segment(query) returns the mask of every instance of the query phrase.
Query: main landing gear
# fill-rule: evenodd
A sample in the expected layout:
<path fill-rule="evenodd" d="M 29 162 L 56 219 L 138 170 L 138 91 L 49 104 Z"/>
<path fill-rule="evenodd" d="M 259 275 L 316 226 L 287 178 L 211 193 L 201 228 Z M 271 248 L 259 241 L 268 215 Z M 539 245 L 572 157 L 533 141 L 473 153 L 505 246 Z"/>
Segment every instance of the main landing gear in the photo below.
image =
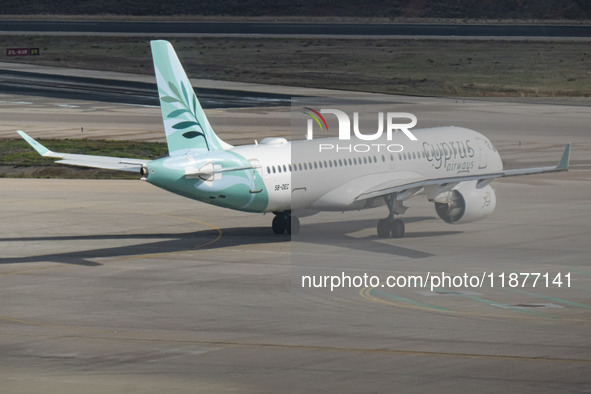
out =
<path fill-rule="evenodd" d="M 286 232 L 289 234 L 296 234 L 299 232 L 300 224 L 299 220 L 296 216 L 292 216 L 290 211 L 286 212 L 276 212 L 274 218 L 272 222 L 272 229 L 275 234 L 282 234 Z"/>
<path fill-rule="evenodd" d="M 397 200 L 395 195 L 384 196 L 387 206 L 389 210 L 389 214 L 387 218 L 379 220 L 377 224 L 377 233 L 380 238 L 403 238 L 405 231 L 405 226 L 402 220 L 393 218 L 395 214 L 401 214 L 405 212 L 407 208 L 402 205 L 402 202 Z"/>

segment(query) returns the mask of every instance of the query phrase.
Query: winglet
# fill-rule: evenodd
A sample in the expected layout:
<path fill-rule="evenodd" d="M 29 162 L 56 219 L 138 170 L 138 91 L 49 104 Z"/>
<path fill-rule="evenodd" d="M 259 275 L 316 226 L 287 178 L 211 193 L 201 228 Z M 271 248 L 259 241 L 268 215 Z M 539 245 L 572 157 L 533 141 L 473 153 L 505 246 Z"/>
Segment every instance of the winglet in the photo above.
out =
<path fill-rule="evenodd" d="M 21 130 L 18 130 L 17 133 L 42 156 L 50 156 L 53 152 L 51 151 Z"/>
<path fill-rule="evenodd" d="M 561 158 L 557 166 L 556 165 L 556 170 L 563 171 L 564 171 L 568 170 L 570 155 L 570 153 L 571 143 L 567 143 L 564 150 Z"/>

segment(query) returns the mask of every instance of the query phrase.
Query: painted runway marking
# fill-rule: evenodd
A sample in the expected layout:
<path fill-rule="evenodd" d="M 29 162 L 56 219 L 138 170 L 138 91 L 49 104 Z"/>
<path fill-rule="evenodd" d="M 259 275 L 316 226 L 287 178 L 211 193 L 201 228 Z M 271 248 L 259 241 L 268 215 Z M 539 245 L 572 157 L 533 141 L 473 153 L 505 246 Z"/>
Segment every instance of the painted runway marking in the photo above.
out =
<path fill-rule="evenodd" d="M 216 237 L 212 240 L 211 240 L 199 245 L 195 245 L 195 249 L 202 249 L 208 246 L 213 244 L 218 241 L 222 238 L 223 234 L 222 230 L 218 227 L 210 223 L 186 217 L 168 214 L 160 213 L 155 213 L 143 212 L 142 215 L 153 215 L 160 216 L 188 221 L 200 224 L 211 228 L 217 232 Z M 135 259 L 153 257 L 159 257 L 176 253 L 180 251 L 170 251 L 168 252 L 142 254 L 125 257 L 116 257 L 119 259 Z"/>
<path fill-rule="evenodd" d="M 372 302 L 404 308 L 417 309 L 462 315 L 484 316 L 495 317 L 500 317 L 497 315 L 486 313 L 459 311 L 424 303 L 377 290 L 374 288 L 364 288 L 358 293 L 365 299 Z M 460 297 L 488 305 L 494 307 L 517 312 L 532 317 L 542 318 L 555 320 L 578 321 L 589 321 L 585 319 L 565 319 L 552 315 L 532 310 L 526 307 L 504 304 L 483 298 L 465 294 L 454 294 Z M 390 299 L 379 298 L 379 296 L 385 297 Z"/>
<path fill-rule="evenodd" d="M 210 223 L 190 218 L 186 217 L 167 214 L 159 214 L 157 215 L 167 217 L 174 218 L 184 220 L 196 223 L 207 226 L 213 229 L 217 232 L 217 235 L 215 239 L 207 242 L 201 245 L 196 246 L 199 248 L 203 248 L 212 244 L 216 242 L 221 238 L 223 234 L 222 230 L 218 227 Z"/>
<path fill-rule="evenodd" d="M 429 304 L 424 303 L 406 298 L 396 296 L 392 294 L 379 290 L 375 288 L 365 288 L 360 291 L 360 295 L 365 298 L 371 301 L 385 303 L 403 307 L 410 307 L 404 304 L 409 304 L 416 308 L 432 310 L 451 311 L 450 309 Z M 395 301 L 387 301 L 381 298 L 374 296 L 374 294 L 380 296 L 385 297 Z"/>

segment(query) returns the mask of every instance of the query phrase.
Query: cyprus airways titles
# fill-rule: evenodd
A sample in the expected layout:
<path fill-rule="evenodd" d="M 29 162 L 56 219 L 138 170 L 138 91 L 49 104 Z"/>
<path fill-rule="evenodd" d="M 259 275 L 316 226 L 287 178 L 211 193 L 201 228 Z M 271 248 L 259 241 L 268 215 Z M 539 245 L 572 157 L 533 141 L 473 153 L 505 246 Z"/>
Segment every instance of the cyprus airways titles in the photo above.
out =
<path fill-rule="evenodd" d="M 501 159 L 491 142 L 481 134 L 465 128 L 447 127 L 409 131 L 416 123 L 415 115 L 403 113 L 378 114 L 380 127 L 376 133 L 366 135 L 359 130 L 357 114 L 353 114 L 353 137 L 348 114 L 335 109 L 317 111 L 306 107 L 313 118 L 308 121 L 308 140 L 289 142 L 282 138 L 265 138 L 258 144 L 233 147 L 222 140 L 214 133 L 171 44 L 166 41 L 152 41 L 151 45 L 169 156 L 153 160 L 71 154 L 51 151 L 23 132 L 17 131 L 41 155 L 60 159 L 57 163 L 136 172 L 145 180 L 161 188 L 183 196 L 215 205 L 248 212 L 271 212 L 275 214 L 272 225 L 274 233 L 296 233 L 300 227 L 298 218 L 321 211 L 342 211 L 364 209 L 384 204 L 388 209 L 388 216 L 378 222 L 377 230 L 380 237 L 403 237 L 405 224 L 394 216 L 406 212 L 404 201 L 422 191 L 434 205 L 437 213 L 447 223 L 464 223 L 491 215 L 496 203 L 494 192 L 489 183 L 497 177 L 532 174 L 567 170 L 571 144 L 567 145 L 557 166 L 512 170 L 503 170 Z M 322 114 L 333 114 L 339 121 L 339 138 L 313 139 L 310 124 L 314 120 L 321 126 L 327 124 Z M 410 123 L 400 123 L 399 118 L 410 118 Z"/>

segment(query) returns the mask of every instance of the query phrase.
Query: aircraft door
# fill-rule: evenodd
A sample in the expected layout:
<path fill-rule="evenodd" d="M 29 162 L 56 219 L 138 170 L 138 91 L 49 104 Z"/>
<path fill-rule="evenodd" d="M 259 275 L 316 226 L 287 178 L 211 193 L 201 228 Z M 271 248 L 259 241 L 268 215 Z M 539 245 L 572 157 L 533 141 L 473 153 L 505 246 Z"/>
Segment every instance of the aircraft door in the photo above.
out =
<path fill-rule="evenodd" d="M 262 192 L 262 188 L 255 186 L 257 185 L 257 181 L 258 177 L 263 178 L 264 170 L 261 166 L 259 160 L 255 159 L 250 159 L 249 161 L 254 168 L 247 171 L 250 171 L 252 176 L 252 181 L 250 189 L 250 193 L 258 193 Z"/>
<path fill-rule="evenodd" d="M 487 166 L 487 157 L 488 149 L 485 143 L 482 139 L 478 138 L 477 141 L 479 156 L 479 164 L 478 168 L 481 169 L 485 169 Z"/>

